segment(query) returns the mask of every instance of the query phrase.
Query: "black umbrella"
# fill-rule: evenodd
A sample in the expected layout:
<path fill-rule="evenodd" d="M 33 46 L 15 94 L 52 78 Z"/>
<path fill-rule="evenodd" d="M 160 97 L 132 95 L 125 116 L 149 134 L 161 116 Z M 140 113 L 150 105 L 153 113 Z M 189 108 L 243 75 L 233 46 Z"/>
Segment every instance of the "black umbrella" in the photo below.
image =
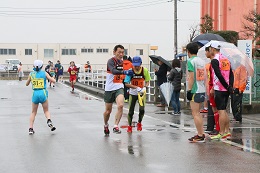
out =
<path fill-rule="evenodd" d="M 226 40 L 224 38 L 217 34 L 209 33 L 204 33 L 206 34 L 201 34 L 197 36 L 197 37 L 193 39 L 193 42 L 197 42 L 202 40 L 206 41 L 205 40 L 209 41 L 214 40 L 221 41 L 225 41 L 226 43 Z"/>
<path fill-rule="evenodd" d="M 172 66 L 167 60 L 166 60 L 160 56 L 154 55 L 149 55 L 150 58 L 153 62 L 154 63 L 158 65 L 159 67 L 160 65 L 158 63 L 159 59 L 161 61 L 169 67 L 170 67 L 171 70 Z"/>

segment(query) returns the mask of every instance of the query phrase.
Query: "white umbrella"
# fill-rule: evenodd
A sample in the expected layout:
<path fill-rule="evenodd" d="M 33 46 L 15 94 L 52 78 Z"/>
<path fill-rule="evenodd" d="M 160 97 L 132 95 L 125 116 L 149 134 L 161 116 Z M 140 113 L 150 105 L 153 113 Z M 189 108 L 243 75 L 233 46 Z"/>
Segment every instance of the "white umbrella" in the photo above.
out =
<path fill-rule="evenodd" d="M 161 84 L 160 87 L 161 91 L 163 94 L 166 101 L 167 105 L 166 111 L 168 111 L 168 107 L 170 103 L 174 87 L 173 87 L 172 83 L 168 82 Z"/>
<path fill-rule="evenodd" d="M 254 67 L 251 59 L 250 59 L 233 44 L 231 43 L 219 41 L 220 45 L 220 53 L 224 56 L 228 58 L 231 64 L 232 69 L 234 70 L 238 68 L 240 65 L 245 66 L 249 76 L 253 76 L 254 74 Z M 208 61 L 209 63 L 209 58 L 208 60 L 205 54 L 205 47 L 207 47 L 211 45 L 212 41 L 211 41 L 205 45 L 201 48 L 199 50 L 197 55 L 203 59 L 207 62 Z"/>

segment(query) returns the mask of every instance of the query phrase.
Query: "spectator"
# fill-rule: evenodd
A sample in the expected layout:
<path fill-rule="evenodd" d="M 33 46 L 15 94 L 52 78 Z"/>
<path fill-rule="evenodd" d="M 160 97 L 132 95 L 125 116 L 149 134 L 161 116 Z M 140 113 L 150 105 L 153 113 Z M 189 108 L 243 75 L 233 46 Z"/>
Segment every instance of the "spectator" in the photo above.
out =
<path fill-rule="evenodd" d="M 235 121 L 239 121 L 241 124 L 242 120 L 242 103 L 243 93 L 246 87 L 247 79 L 247 72 L 245 66 L 240 65 L 237 69 L 233 70 L 234 76 L 234 83 L 233 85 L 234 91 L 231 95 L 231 104 L 233 116 Z"/>
<path fill-rule="evenodd" d="M 57 83 L 60 75 L 60 73 L 61 65 L 59 59 L 55 65 L 55 73 L 56 81 Z"/>
<path fill-rule="evenodd" d="M 22 81 L 22 77 L 24 77 L 24 75 L 22 67 L 22 63 L 20 61 L 18 68 L 18 73 L 19 81 Z"/>
<path fill-rule="evenodd" d="M 157 107 L 165 107 L 166 103 L 165 99 L 160 89 L 160 85 L 164 83 L 165 82 L 167 82 L 167 76 L 166 78 L 168 68 L 167 65 L 162 62 L 163 61 L 158 60 L 158 63 L 160 67 L 159 66 L 159 70 L 155 69 L 154 72 L 155 70 L 155 74 L 157 77 L 157 84 L 159 88 L 159 92 L 160 98 L 161 99 L 160 104 L 157 105 Z"/>
<path fill-rule="evenodd" d="M 89 61 L 88 60 L 84 67 L 86 73 L 91 73 L 92 69 L 92 68 Z M 86 76 L 86 80 L 88 80 L 88 76 Z"/>
<path fill-rule="evenodd" d="M 172 62 L 172 68 L 168 77 L 168 79 L 171 83 L 172 82 L 174 89 L 171 100 L 172 106 L 174 110 L 173 115 L 180 115 L 180 105 L 179 96 L 180 98 L 181 85 L 182 73 L 183 73 L 180 67 L 180 60 L 178 59 L 174 59 Z"/>

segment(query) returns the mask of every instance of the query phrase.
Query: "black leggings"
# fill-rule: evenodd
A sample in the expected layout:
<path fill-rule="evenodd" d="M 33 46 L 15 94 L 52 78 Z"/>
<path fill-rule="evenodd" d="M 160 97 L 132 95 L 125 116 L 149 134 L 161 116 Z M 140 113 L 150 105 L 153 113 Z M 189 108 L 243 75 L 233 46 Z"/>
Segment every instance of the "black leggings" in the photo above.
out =
<path fill-rule="evenodd" d="M 130 95 L 129 100 L 129 108 L 128 119 L 128 123 L 130 127 L 132 124 L 133 114 L 134 116 L 135 105 L 138 100 L 138 96 L 134 95 Z M 145 99 L 144 101 L 144 105 L 142 106 L 141 107 L 138 101 L 139 107 L 139 117 L 138 122 L 141 123 L 145 112 Z"/>

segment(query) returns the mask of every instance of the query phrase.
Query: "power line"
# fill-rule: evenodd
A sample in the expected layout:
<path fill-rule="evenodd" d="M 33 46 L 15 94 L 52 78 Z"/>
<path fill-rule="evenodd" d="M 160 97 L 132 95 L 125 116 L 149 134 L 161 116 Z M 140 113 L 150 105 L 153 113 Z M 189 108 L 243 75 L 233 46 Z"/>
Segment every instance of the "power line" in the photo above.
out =
<path fill-rule="evenodd" d="M 45 11 L 19 11 L 15 10 L 15 11 L 6 10 L 2 10 L 1 12 L 2 14 L 5 13 L 23 15 L 55 15 L 72 14 L 76 14 L 91 13 L 109 11 L 124 9 L 127 9 L 141 7 L 155 5 L 159 4 L 166 3 L 166 1 L 158 1 L 158 0 L 156 1 L 143 2 L 141 3 L 139 2 L 133 3 L 126 5 L 119 5 L 111 7 L 107 7 L 107 6 L 101 8 L 97 8 L 77 10 L 76 9 L 63 11 L 55 11 L 51 10 Z"/>
<path fill-rule="evenodd" d="M 94 7 L 99 7 L 106 6 L 104 7 L 118 5 L 123 4 L 127 4 L 131 3 L 132 4 L 134 2 L 140 2 L 140 0 L 133 0 L 135 1 L 131 1 L 118 3 L 102 4 L 98 5 L 82 6 L 70 7 L 60 7 L 54 8 L 50 7 L 46 8 L 48 7 L 42 8 L 38 8 L 32 7 L 34 8 L 22 7 L 10 7 L 6 6 L 4 7 L 0 7 L 1 10 L 1 8 L 8 9 L 17 9 L 15 10 L 24 9 L 29 9 L 33 10 L 37 9 L 35 10 L 44 9 L 57 9 L 55 10 L 64 9 L 79 8 Z"/>
<path fill-rule="evenodd" d="M 110 8 L 102 9 L 94 11 L 75 12 L 73 13 L 61 13 L 45 14 L 34 14 L 20 13 L 16 13 L 12 14 L 8 13 L 0 12 L 0 15 L 13 16 L 30 16 L 28 17 L 33 16 L 52 16 L 63 15 L 67 15 L 84 14 L 97 13 L 104 12 L 108 12 L 108 11 L 110 12 L 123 10 L 128 9 L 138 8 L 142 7 L 146 7 L 162 4 L 166 2 L 159 2 L 157 3 L 143 4 L 132 6 L 120 7 L 112 8 L 112 9 Z"/>

